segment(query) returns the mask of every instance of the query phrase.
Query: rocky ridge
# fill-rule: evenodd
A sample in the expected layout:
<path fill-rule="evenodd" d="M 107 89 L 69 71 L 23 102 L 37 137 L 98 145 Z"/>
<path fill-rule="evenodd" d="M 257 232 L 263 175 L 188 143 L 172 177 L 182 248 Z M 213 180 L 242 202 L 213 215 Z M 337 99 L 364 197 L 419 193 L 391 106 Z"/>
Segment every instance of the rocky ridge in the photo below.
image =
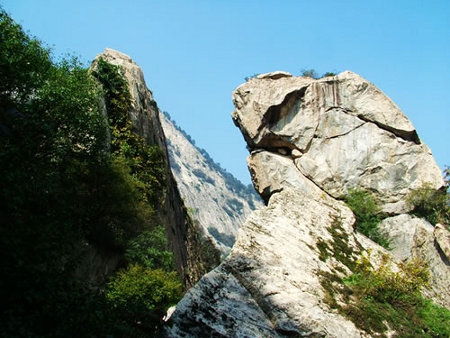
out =
<path fill-rule="evenodd" d="M 252 187 L 245 186 L 217 165 L 204 150 L 200 149 L 193 144 L 188 135 L 184 132 L 166 115 L 162 113 L 161 118 L 162 126 L 167 140 L 168 150 L 172 170 L 182 197 L 193 219 L 199 223 L 205 235 L 210 236 L 223 255 L 227 254 L 233 245 L 238 229 L 250 213 L 257 208 L 263 205 L 259 196 Z"/>
<path fill-rule="evenodd" d="M 408 193 L 426 183 L 437 189 L 443 186 L 442 176 L 428 148 L 420 140 L 412 124 L 393 102 L 373 85 L 354 73 L 346 72 L 317 80 L 303 77 L 294 77 L 284 71 L 261 75 L 238 87 L 232 95 L 236 109 L 233 119 L 242 132 L 251 152 L 248 163 L 255 186 L 268 205 L 250 216 L 239 231 L 238 238 L 228 257 L 220 266 L 203 277 L 195 287 L 188 291 L 171 318 L 165 332 L 167 336 L 280 337 L 290 336 L 365 337 L 371 335 L 340 314 L 330 303 L 341 304 L 345 300 L 329 291 L 339 289 L 334 281 L 351 274 L 357 259 L 368 249 L 372 252 L 371 264 L 377 266 L 380 256 L 390 253 L 394 263 L 419 258 L 429 263 L 432 287 L 424 293 L 443 306 L 450 307 L 448 232 L 445 228 L 408 215 L 411 208 L 405 200 Z M 355 219 L 350 209 L 339 199 L 354 187 L 372 191 L 382 203 L 384 211 L 389 215 L 379 227 L 391 238 L 391 253 L 354 230 Z"/>
<path fill-rule="evenodd" d="M 151 91 L 147 88 L 141 68 L 126 54 L 107 48 L 104 52 L 98 55 L 91 65 L 91 69 L 95 69 L 97 61 L 100 58 L 109 63 L 120 67 L 129 89 L 131 96 L 132 107 L 128 114 L 133 123 L 133 132 L 143 137 L 149 145 L 157 145 L 163 150 L 166 179 L 166 187 L 161 205 L 157 211 L 159 219 L 166 230 L 175 259 L 177 268 L 186 287 L 192 286 L 202 275 L 208 271 L 209 267 L 202 251 L 201 235 L 189 216 L 170 168 L 167 144 L 160 118 L 161 113 L 154 99 Z M 107 116 L 107 110 L 104 115 Z"/>

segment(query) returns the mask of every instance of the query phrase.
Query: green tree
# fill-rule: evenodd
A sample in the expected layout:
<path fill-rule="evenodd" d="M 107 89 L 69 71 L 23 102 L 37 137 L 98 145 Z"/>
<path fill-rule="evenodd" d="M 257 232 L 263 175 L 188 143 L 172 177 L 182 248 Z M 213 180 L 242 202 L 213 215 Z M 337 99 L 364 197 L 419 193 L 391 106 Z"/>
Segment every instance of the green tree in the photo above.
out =
<path fill-rule="evenodd" d="M 20 26 L 15 23 L 1 7 L 0 8 L 0 92 L 0 108 L 7 109 L 13 107 L 17 108 L 15 104 L 25 102 L 33 94 L 35 89 L 41 87 L 46 80 L 47 74 L 52 68 L 52 63 L 50 57 L 50 51 L 42 46 L 40 41 L 25 34 Z"/>
<path fill-rule="evenodd" d="M 132 134 L 131 123 L 125 110 L 129 102 L 121 106 L 112 99 L 108 101 L 113 114 L 123 114 L 109 120 L 109 129 L 117 133 L 111 139 L 120 141 L 110 147 L 107 144 L 108 123 L 98 108 L 102 93 L 95 78 L 75 59 L 65 59 L 57 63 L 53 62 L 49 51 L 36 39 L 27 36 L 23 31 L 2 9 L 0 15 L 0 173 L 1 180 L 0 199 L 0 249 L 2 253 L 0 265 L 0 325 L 5 336 L 105 336 L 112 334 L 129 337 L 134 322 L 126 318 L 126 312 L 116 310 L 115 304 L 127 303 L 117 298 L 107 299 L 101 291 L 104 285 L 88 286 L 85 278 L 77 273 L 79 266 L 87 262 L 85 255 L 87 247 L 94 248 L 105 255 L 113 253 L 123 257 L 129 242 L 145 230 L 150 232 L 156 222 L 155 206 L 164 188 L 164 172 L 162 152 L 159 148 L 147 146 L 143 139 Z M 151 273 L 144 267 L 123 270 L 137 272 L 152 285 L 138 292 L 151 292 L 154 300 L 153 314 L 160 314 L 168 299 L 172 302 L 179 289 L 174 272 L 160 272 L 159 267 L 169 266 L 164 262 L 156 262 Z M 114 88 L 116 97 L 130 98 L 122 77 L 122 86 Z M 130 305 L 142 308 L 147 303 Z M 130 298 L 139 302 L 142 298 Z"/>
<path fill-rule="evenodd" d="M 157 226 L 151 230 L 145 231 L 129 243 L 125 256 L 129 262 L 137 264 L 151 269 L 159 268 L 165 271 L 172 271 L 174 268 L 173 252 L 168 251 L 168 245 L 163 226 Z"/>
<path fill-rule="evenodd" d="M 85 184 L 86 175 L 94 168 L 104 162 L 105 128 L 104 120 L 98 110 L 99 94 L 96 83 L 76 60 L 65 60 L 57 64 L 51 62 L 49 49 L 42 47 L 39 41 L 26 35 L 22 30 L 5 12 L 0 11 L 0 60 L 1 64 L 0 115 L 0 175 L 2 179 L 0 193 L 0 247 L 2 252 L 0 268 L 1 320 L 2 331 L 7 335 L 14 336 L 47 335 L 51 332 L 63 333 L 63 327 L 68 328 L 77 320 L 66 318 L 71 308 L 83 307 L 79 299 L 84 292 L 81 283 L 74 276 L 74 271 L 81 258 L 85 231 L 89 226 L 89 216 L 81 212 L 87 201 L 82 193 L 72 193 Z"/>
<path fill-rule="evenodd" d="M 135 264 L 130 266 L 116 275 L 108 285 L 106 296 L 109 301 L 117 312 L 121 314 L 121 318 L 126 322 L 137 326 L 145 332 L 153 333 L 161 322 L 161 319 L 169 307 L 177 302 L 181 296 L 182 287 L 176 272 L 169 272 L 159 269 L 152 269 Z"/>

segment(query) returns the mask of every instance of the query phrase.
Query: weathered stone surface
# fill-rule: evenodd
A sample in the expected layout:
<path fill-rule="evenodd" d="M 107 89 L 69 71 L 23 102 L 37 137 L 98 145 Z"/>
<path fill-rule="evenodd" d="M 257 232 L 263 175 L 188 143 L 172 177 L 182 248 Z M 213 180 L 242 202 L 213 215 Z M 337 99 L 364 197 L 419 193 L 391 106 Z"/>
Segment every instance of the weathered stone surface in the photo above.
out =
<path fill-rule="evenodd" d="M 300 77 L 285 77 L 273 79 L 269 76 L 257 77 L 238 87 L 232 95 L 237 110 L 233 113 L 233 119 L 241 130 L 250 148 L 279 153 L 288 150 L 301 173 L 315 184 L 332 196 L 339 197 L 346 194 L 348 190 L 357 187 L 373 191 L 383 203 L 383 210 L 394 215 L 409 211 L 408 206 L 404 201 L 408 193 L 426 183 L 435 188 L 440 188 L 443 184 L 442 175 L 427 146 L 421 143 L 412 124 L 393 102 L 373 85 L 356 74 L 347 71 L 333 77 L 326 77 L 318 80 Z M 280 171 L 284 172 L 290 169 L 280 167 Z M 290 187 L 292 179 L 286 181 Z M 272 170 L 271 176 L 277 176 Z"/>
<path fill-rule="evenodd" d="M 252 210 L 263 206 L 262 201 L 253 188 L 248 188 L 219 168 L 205 152 L 198 149 L 174 123 L 162 113 L 161 122 L 167 139 L 169 155 L 172 170 L 182 197 L 192 217 L 198 222 L 204 233 L 212 239 L 224 256 L 227 254 L 233 244 L 238 229 Z"/>
<path fill-rule="evenodd" d="M 267 130 L 266 122 L 267 119 L 266 114 L 270 107 L 281 105 L 289 93 L 300 91 L 309 84 L 312 80 L 307 78 L 289 77 L 285 77 L 274 79 L 267 77 L 255 78 L 240 86 L 235 91 L 233 97 L 233 101 L 236 108 L 233 118 L 237 125 L 246 125 L 245 130 L 241 128 L 248 144 L 253 148 L 257 144 L 261 143 L 263 138 L 267 133 L 260 130 Z"/>
<path fill-rule="evenodd" d="M 450 243 L 450 235 L 448 231 L 441 227 L 435 228 L 429 223 L 423 219 L 416 218 L 409 215 L 404 214 L 388 218 L 382 221 L 379 226 L 380 231 L 386 233 L 390 239 L 390 252 L 394 258 L 400 261 L 405 261 L 413 259 L 419 259 L 429 266 L 431 281 L 431 287 L 423 293 L 432 298 L 439 304 L 450 308 L 450 263 L 448 259 L 439 244 L 438 237 L 444 245 Z"/>
<path fill-rule="evenodd" d="M 306 178 L 301 173 L 290 158 L 285 156 L 266 151 L 255 151 L 247 159 L 248 166 L 256 189 L 267 203 L 273 192 L 278 192 L 286 188 L 297 188 L 308 196 L 319 197 L 325 193 L 319 188 Z"/>
<path fill-rule="evenodd" d="M 142 70 L 128 55 L 112 49 L 106 48 L 104 52 L 96 57 L 97 60 L 100 56 L 107 62 L 122 67 L 124 76 L 127 82 L 131 97 L 132 108 L 129 113 L 129 116 L 133 122 L 133 127 L 138 135 L 142 136 L 151 144 L 156 144 L 165 150 L 166 144 L 164 134 L 159 119 L 159 111 L 155 102 L 151 91 L 147 88 Z M 94 60 L 92 67 L 96 67 L 96 60 Z"/>
<path fill-rule="evenodd" d="M 437 188 L 441 186 L 442 182 L 440 171 L 426 147 L 392 136 L 392 133 L 382 130 L 372 123 L 363 123 L 340 136 L 318 137 L 313 140 L 307 153 L 296 160 L 296 164 L 302 173 L 334 197 L 345 195 L 349 189 L 357 187 L 376 192 L 379 199 L 384 202 L 386 211 L 397 213 L 407 210 L 407 205 L 403 202 L 407 194 L 413 189 L 417 189 L 425 182 L 433 182 L 433 186 Z M 325 128 L 321 132 L 326 134 L 329 130 Z"/>
<path fill-rule="evenodd" d="M 282 71 L 277 71 L 273 72 L 261 74 L 260 74 L 257 76 L 255 76 L 259 79 L 263 79 L 267 78 L 275 80 L 283 77 L 292 77 L 292 74 Z"/>
<path fill-rule="evenodd" d="M 445 227 L 440 224 L 437 224 L 434 229 L 434 236 L 438 245 L 448 262 L 450 262 L 450 233 Z"/>
<path fill-rule="evenodd" d="M 349 71 L 338 75 L 317 80 L 266 74 L 251 79 L 237 88 L 233 96 L 236 109 L 232 118 L 240 128 L 251 151 L 248 162 L 255 187 L 268 204 L 266 208 L 253 212 L 239 231 L 238 238 L 227 259 L 189 292 L 174 312 L 167 335 L 193 337 L 199 332 L 225 337 L 258 336 L 266 337 L 295 336 L 359 337 L 370 335 L 357 329 L 355 325 L 328 305 L 331 299 L 343 306 L 353 303 L 351 297 L 347 298 L 339 291 L 342 286 L 338 281 L 355 271 L 355 261 L 364 250 L 371 250 L 371 263 L 375 268 L 383 262 L 382 256 L 389 252 L 353 229 L 354 215 L 337 197 L 344 195 L 352 188 L 363 188 L 374 192 L 387 212 L 400 215 L 384 220 L 381 227 L 392 239 L 393 270 L 397 262 L 418 258 L 429 264 L 432 288 L 423 292 L 441 305 L 450 306 L 449 264 L 440 242 L 446 243 L 446 237 L 424 220 L 401 214 L 409 210 L 405 198 L 409 192 L 427 182 L 437 189 L 443 185 L 442 176 L 428 148 L 421 143 L 411 123 L 392 101 L 371 84 Z M 245 321 L 248 307 L 251 319 Z M 397 334 L 385 332 L 389 337 Z"/>
<path fill-rule="evenodd" d="M 328 227 L 338 227 L 357 257 L 359 246 L 353 235 L 353 214 L 342 203 L 325 196 L 318 201 L 306 196 L 300 191 L 287 189 L 272 196 L 267 208 L 254 212 L 240 230 L 240 235 L 228 258 L 221 266 L 208 274 L 191 290 L 177 306 L 166 333 L 170 337 L 176 336 L 197 337 L 198 333 L 217 334 L 227 337 L 264 337 L 307 336 L 348 337 L 360 337 L 361 333 L 352 323 L 330 309 L 323 300 L 325 292 L 320 281 L 321 273 L 341 271 L 349 271 L 345 264 L 331 257 L 327 262 L 318 259 L 319 250 L 316 244 L 320 241 L 334 241 Z"/>

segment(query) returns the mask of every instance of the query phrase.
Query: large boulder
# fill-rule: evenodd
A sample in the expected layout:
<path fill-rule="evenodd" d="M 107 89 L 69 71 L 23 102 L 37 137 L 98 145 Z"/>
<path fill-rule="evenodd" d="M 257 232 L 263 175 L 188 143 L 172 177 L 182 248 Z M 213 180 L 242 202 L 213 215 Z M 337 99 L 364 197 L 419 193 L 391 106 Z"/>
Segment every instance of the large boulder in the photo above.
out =
<path fill-rule="evenodd" d="M 291 160 L 298 170 L 298 175 L 305 177 L 335 198 L 345 195 L 351 189 L 357 187 L 373 191 L 383 203 L 383 208 L 387 213 L 396 214 L 410 211 L 404 199 L 412 189 L 416 189 L 426 183 L 437 189 L 443 186 L 442 175 L 428 147 L 421 142 L 412 124 L 396 105 L 375 86 L 356 74 L 347 71 L 338 75 L 317 80 L 311 78 L 287 76 L 277 77 L 264 75 L 254 78 L 237 88 L 232 95 L 236 109 L 232 117 L 241 130 L 251 150 L 285 154 L 286 158 Z M 256 186 L 264 186 L 264 196 L 270 195 L 270 191 L 279 191 L 280 186 L 277 182 L 273 187 L 257 183 L 278 174 L 267 167 L 263 165 L 253 177 Z M 253 161 L 257 161 L 259 156 L 252 156 L 249 161 L 250 168 L 257 166 Z M 279 169 L 292 171 L 292 164 L 288 163 L 289 169 Z M 291 178 L 286 186 L 292 185 Z"/>
<path fill-rule="evenodd" d="M 397 272 L 402 261 L 418 258 L 429 264 L 432 288 L 423 292 L 441 305 L 450 306 L 448 251 L 448 234 L 443 226 L 435 228 L 426 221 L 405 214 L 411 208 L 406 202 L 409 192 L 425 184 L 437 189 L 443 187 L 443 179 L 429 149 L 420 141 L 412 124 L 393 102 L 374 86 L 354 73 L 347 72 L 317 80 L 303 77 L 294 77 L 284 71 L 259 75 L 237 88 L 232 96 L 236 109 L 232 117 L 243 133 L 251 152 L 247 162 L 255 186 L 268 206 L 251 214 L 239 232 L 238 238 L 227 259 L 192 288 L 178 305 L 165 332 L 166 336 L 269 337 L 303 336 L 320 337 L 368 337 L 372 332 L 361 331 L 361 321 L 351 322 L 340 310 L 354 306 L 351 292 L 347 294 L 342 279 L 357 271 L 357 261 L 364 251 L 374 269 L 387 263 Z M 355 216 L 340 199 L 352 188 L 366 189 L 374 193 L 390 216 L 380 226 L 391 239 L 391 252 L 354 230 Z M 384 332 L 391 337 L 399 332 Z"/>

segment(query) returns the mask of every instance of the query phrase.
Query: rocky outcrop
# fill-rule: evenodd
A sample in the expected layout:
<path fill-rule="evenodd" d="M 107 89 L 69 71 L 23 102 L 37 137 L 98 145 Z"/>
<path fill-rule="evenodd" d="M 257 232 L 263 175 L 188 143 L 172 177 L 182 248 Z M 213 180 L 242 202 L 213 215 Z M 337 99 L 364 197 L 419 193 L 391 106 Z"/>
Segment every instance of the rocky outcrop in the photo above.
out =
<path fill-rule="evenodd" d="M 160 119 L 160 112 L 151 92 L 147 87 L 141 68 L 128 56 L 120 52 L 107 48 L 103 53 L 97 56 L 91 67 L 95 69 L 98 57 L 111 64 L 120 66 L 127 82 L 131 97 L 132 108 L 129 112 L 129 116 L 133 123 L 133 131 L 144 138 L 148 145 L 158 145 L 163 151 L 166 176 L 166 188 L 160 206 L 157 211 L 159 220 L 165 228 L 174 254 L 177 268 L 187 288 L 192 285 L 207 271 L 202 253 L 201 237 L 189 216 L 181 197 L 175 180 L 171 172 L 166 140 Z"/>
<path fill-rule="evenodd" d="M 213 161 L 206 151 L 199 149 L 193 144 L 188 135 L 167 116 L 162 113 L 161 121 L 167 141 L 169 154 L 172 170 L 182 197 L 193 219 L 198 222 L 204 233 L 212 239 L 223 255 L 227 254 L 234 243 L 237 230 L 252 211 L 263 205 L 253 186 L 245 186 Z"/>
<path fill-rule="evenodd" d="M 450 309 L 450 263 L 449 258 L 445 253 L 450 243 L 450 233 L 444 228 L 440 226 L 434 227 L 424 219 L 416 218 L 410 215 L 403 214 L 397 216 L 391 217 L 384 220 L 380 223 L 379 228 L 381 232 L 385 233 L 390 240 L 390 252 L 394 258 L 400 261 L 404 261 L 412 259 L 419 259 L 423 264 L 427 264 L 430 272 L 430 288 L 424 291 L 427 296 L 431 298 L 437 303 Z"/>
<path fill-rule="evenodd" d="M 236 107 L 232 117 L 241 130 L 252 152 L 249 162 L 249 167 L 256 167 L 262 156 L 261 152 L 279 153 L 291 160 L 289 167 L 295 166 L 297 170 L 296 176 L 303 176 L 318 186 L 328 194 L 337 198 L 347 193 L 349 189 L 357 187 L 373 191 L 383 203 L 383 207 L 386 212 L 397 214 L 409 211 L 408 206 L 404 202 L 405 197 L 411 190 L 420 187 L 426 182 L 436 189 L 443 186 L 442 175 L 427 146 L 421 143 L 412 124 L 394 103 L 372 84 L 352 72 L 347 71 L 335 76 L 316 80 L 309 78 L 286 76 L 280 77 L 262 76 L 252 79 L 235 90 L 233 100 Z M 253 169 L 256 187 L 263 186 L 264 192 L 260 190 L 266 200 L 271 193 L 280 189 L 279 180 L 270 169 L 259 166 L 258 173 Z M 259 181 L 270 182 L 278 182 L 273 186 L 259 183 Z"/>
<path fill-rule="evenodd" d="M 222 265 L 205 276 L 195 287 L 190 290 L 179 304 L 172 318 L 172 326 L 167 332 L 167 336 L 172 337 L 184 336 L 189 337 L 207 336 L 230 337 L 271 337 L 302 336 L 359 337 L 361 332 L 349 321 L 340 315 L 333 312 L 323 300 L 325 293 L 321 285 L 322 276 L 339 271 L 348 271 L 347 262 L 357 256 L 360 246 L 353 234 L 353 215 L 345 205 L 326 196 L 321 200 L 317 200 L 298 191 L 286 189 L 270 198 L 268 207 L 252 214 L 240 230 L 238 239 L 229 256 Z M 336 227 L 341 237 L 346 239 L 348 246 L 344 260 L 334 259 L 331 264 L 320 259 L 319 243 L 331 242 L 335 241 L 328 228 Z"/>
<path fill-rule="evenodd" d="M 227 259 L 217 268 L 205 276 L 185 296 L 170 319 L 165 332 L 167 336 L 195 337 L 199 336 L 238 337 L 254 336 L 269 337 L 304 336 L 323 337 L 367 337 L 372 333 L 361 330 L 337 309 L 353 302 L 340 291 L 342 279 L 355 271 L 356 262 L 364 251 L 370 251 L 371 264 L 376 267 L 384 261 L 386 254 L 391 254 L 394 271 L 396 263 L 418 257 L 429 264 L 432 288 L 424 292 L 442 305 L 448 306 L 450 300 L 448 280 L 449 266 L 446 257 L 446 229 L 432 227 L 427 221 L 404 214 L 410 209 L 405 199 L 409 192 L 425 183 L 437 189 L 443 186 L 442 176 L 428 148 L 420 141 L 412 124 L 393 102 L 374 86 L 354 73 L 348 72 L 318 80 L 293 76 L 284 72 L 274 72 L 254 77 L 234 91 L 233 100 L 236 107 L 232 117 L 241 130 L 251 151 L 248 162 L 255 187 L 267 203 L 267 207 L 253 213 L 239 231 L 238 238 Z M 391 215 L 380 226 L 392 239 L 390 252 L 354 230 L 355 217 L 340 199 L 353 187 L 372 191 L 383 204 L 383 209 Z"/>

